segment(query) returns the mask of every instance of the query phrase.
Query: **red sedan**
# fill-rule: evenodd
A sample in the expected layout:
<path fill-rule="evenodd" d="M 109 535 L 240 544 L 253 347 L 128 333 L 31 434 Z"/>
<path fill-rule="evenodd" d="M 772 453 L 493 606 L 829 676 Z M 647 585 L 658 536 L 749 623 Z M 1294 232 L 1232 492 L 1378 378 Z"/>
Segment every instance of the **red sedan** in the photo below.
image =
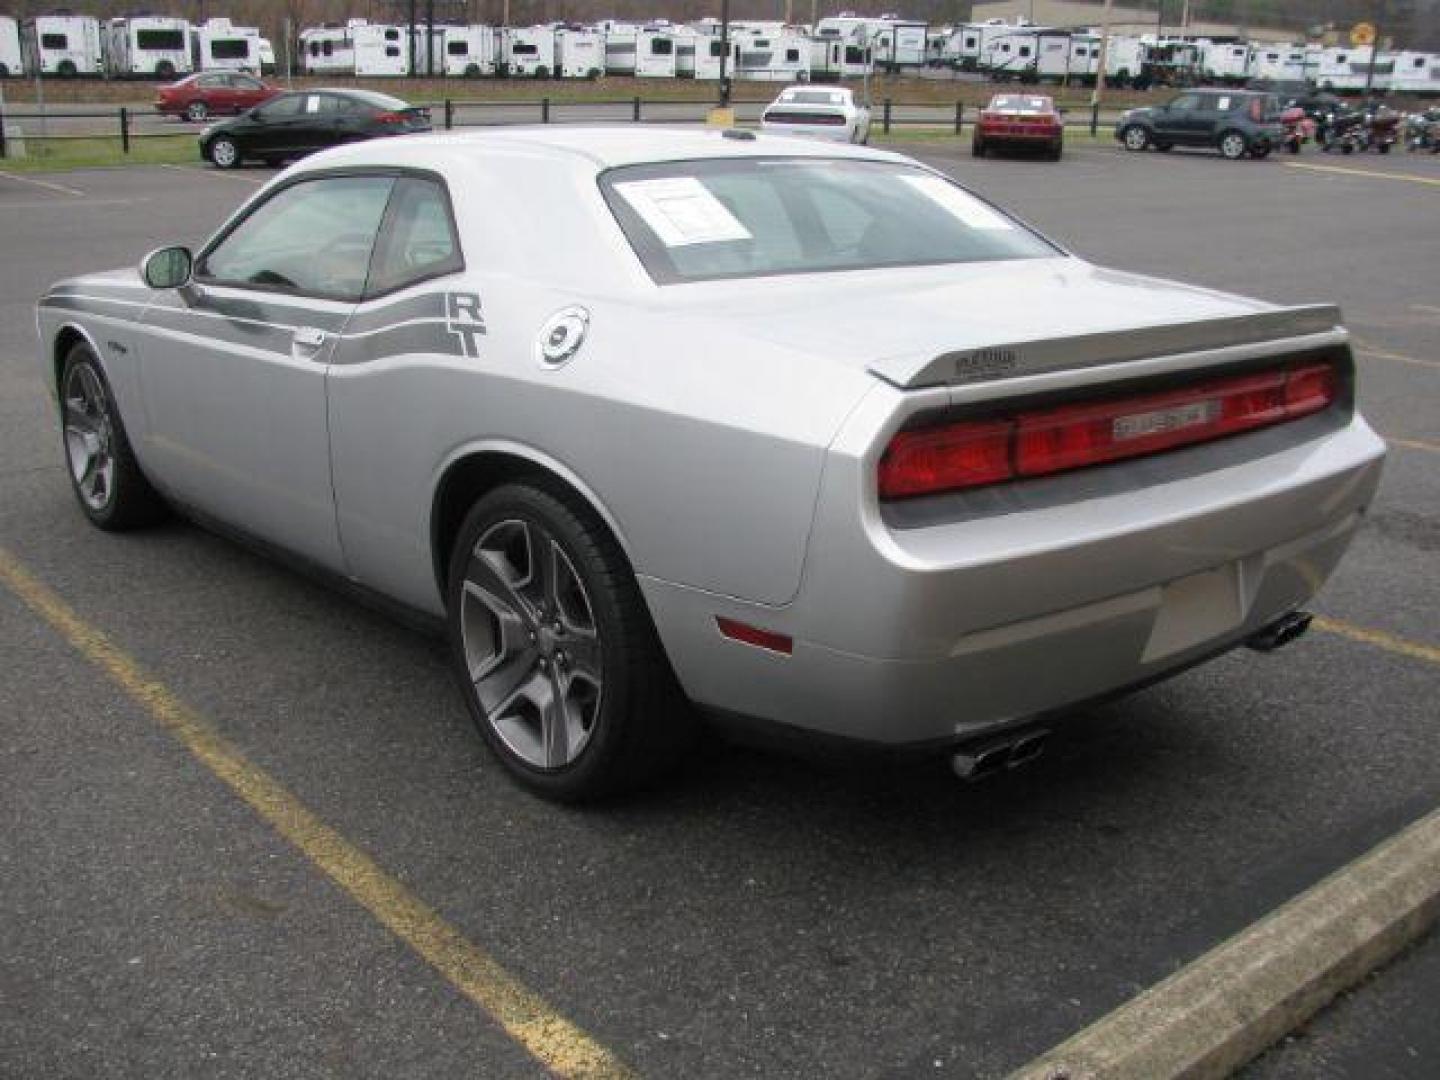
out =
<path fill-rule="evenodd" d="M 971 153 L 978 158 L 995 149 L 1031 148 L 1044 151 L 1050 160 L 1060 160 L 1063 150 L 1063 123 L 1051 97 L 1041 95 L 1019 94 L 997 94 L 982 112 L 974 130 Z"/>
<path fill-rule="evenodd" d="M 278 94 L 280 89 L 252 76 L 236 72 L 201 72 L 160 88 L 154 105 L 159 113 L 181 116 L 192 121 L 201 122 L 213 115 L 242 113 Z"/>

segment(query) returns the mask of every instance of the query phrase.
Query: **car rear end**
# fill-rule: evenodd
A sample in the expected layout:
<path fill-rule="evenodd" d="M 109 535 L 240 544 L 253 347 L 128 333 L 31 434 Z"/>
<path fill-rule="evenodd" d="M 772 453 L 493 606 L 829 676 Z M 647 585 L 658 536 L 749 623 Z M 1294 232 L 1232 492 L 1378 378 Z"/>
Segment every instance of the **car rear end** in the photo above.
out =
<path fill-rule="evenodd" d="M 405 107 L 377 107 L 372 110 L 367 118 L 367 125 L 371 133 L 378 136 L 399 135 L 429 132 L 432 128 L 430 109 L 422 107 L 403 106 Z"/>
<path fill-rule="evenodd" d="M 789 606 L 768 610 L 737 604 L 719 609 L 704 664 L 677 657 L 691 694 L 735 712 L 852 740 L 896 745 L 954 747 L 1023 728 L 1045 714 L 1155 681 L 1245 642 L 1291 616 L 1317 592 L 1348 547 L 1377 489 L 1385 448 L 1354 410 L 1354 363 L 1332 309 L 1257 317 L 1250 344 L 1246 319 L 943 356 L 915 373 L 891 371 L 852 414 L 829 449 L 799 593 Z M 1058 366 L 1026 372 L 1027 362 L 1048 355 Z"/>
<path fill-rule="evenodd" d="M 1010 107 L 1002 103 L 993 103 L 990 107 L 982 111 L 977 122 L 978 133 L 985 144 L 1019 147 L 1048 148 L 1058 145 L 1064 135 L 1060 116 L 1049 107 L 1039 110 Z"/>
<path fill-rule="evenodd" d="M 792 99 L 783 97 L 766 108 L 762 114 L 762 128 L 769 133 L 796 135 L 844 143 L 855 141 L 853 127 L 856 110 L 840 101 L 839 96 L 821 92 L 799 95 Z"/>
<path fill-rule="evenodd" d="M 189 79 L 158 87 L 153 105 L 157 113 L 164 115 L 183 115 L 194 91 Z"/>

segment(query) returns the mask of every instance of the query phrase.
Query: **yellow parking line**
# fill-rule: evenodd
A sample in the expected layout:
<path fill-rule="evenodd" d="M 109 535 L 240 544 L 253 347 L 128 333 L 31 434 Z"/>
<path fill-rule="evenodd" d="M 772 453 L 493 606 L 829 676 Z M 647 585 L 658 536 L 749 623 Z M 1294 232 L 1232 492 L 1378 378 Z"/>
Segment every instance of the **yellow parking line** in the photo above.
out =
<path fill-rule="evenodd" d="M 1317 615 L 1313 624 L 1316 628 L 1408 657 L 1440 665 L 1440 647 L 1408 640 L 1383 631 L 1360 626 L 1344 621 Z"/>
<path fill-rule="evenodd" d="M 322 872 L 430 964 L 461 993 L 492 1017 L 510 1036 L 554 1074 L 568 1078 L 624 1078 L 632 1073 L 615 1055 L 554 1010 L 361 851 L 316 816 L 280 783 L 263 771 L 98 630 L 85 622 L 54 592 L 34 578 L 7 550 L 0 546 L 0 582 L 63 637 L 89 662 L 103 671 L 204 766 L 227 785 Z"/>
<path fill-rule="evenodd" d="M 1406 181 L 1420 184 L 1440 186 L 1440 178 L 1423 177 L 1404 173 L 1391 173 L 1382 171 L 1293 162 L 1282 162 L 1286 167 L 1312 171 L 1390 180 Z"/>
<path fill-rule="evenodd" d="M 1421 440 L 1387 437 L 1386 441 L 1392 445 L 1410 449 L 1435 453 L 1440 453 L 1440 444 L 1433 443 Z"/>

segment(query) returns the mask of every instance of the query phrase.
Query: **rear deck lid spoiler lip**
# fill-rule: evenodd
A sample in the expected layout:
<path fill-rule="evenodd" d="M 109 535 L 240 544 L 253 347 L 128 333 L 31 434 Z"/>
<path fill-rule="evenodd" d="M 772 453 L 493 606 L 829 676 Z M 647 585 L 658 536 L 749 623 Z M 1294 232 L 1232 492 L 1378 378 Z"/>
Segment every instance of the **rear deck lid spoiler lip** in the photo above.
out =
<path fill-rule="evenodd" d="M 894 356 L 870 362 L 868 371 L 901 390 L 953 386 L 1245 345 L 1265 343 L 1340 330 L 1341 314 L 1335 305 L 1306 305 L 1259 312 L 1066 337 L 1007 341 L 948 351 L 936 356 Z"/>

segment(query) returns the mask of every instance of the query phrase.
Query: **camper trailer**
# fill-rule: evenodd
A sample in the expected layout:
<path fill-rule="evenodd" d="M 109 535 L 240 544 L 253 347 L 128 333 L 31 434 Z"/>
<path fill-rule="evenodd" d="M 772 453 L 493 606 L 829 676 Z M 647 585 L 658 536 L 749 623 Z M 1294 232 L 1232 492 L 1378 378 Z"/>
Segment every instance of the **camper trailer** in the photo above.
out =
<path fill-rule="evenodd" d="M 429 24 L 421 23 L 409 27 L 410 51 L 408 58 L 413 74 L 417 77 L 432 77 L 444 75 L 445 70 L 445 43 L 448 26 L 441 24 Z"/>
<path fill-rule="evenodd" d="M 1372 46 L 1329 48 L 1323 50 L 1314 78 L 1318 89 L 1342 92 L 1364 92 L 1368 86 L 1374 93 L 1389 90 L 1394 68 L 1394 56 L 1378 54 Z"/>
<path fill-rule="evenodd" d="M 849 36 L 840 36 L 839 32 L 822 36 L 813 34 L 810 40 L 810 76 L 812 81 L 837 81 L 842 79 L 863 77 L 870 70 L 873 57 L 864 28 L 859 26 L 850 28 Z"/>
<path fill-rule="evenodd" d="M 80 75 L 98 75 L 105 72 L 99 21 L 89 16 L 38 16 L 23 23 L 21 34 L 21 46 L 24 66 L 30 74 L 69 77 Z"/>
<path fill-rule="evenodd" d="M 1306 50 L 1302 47 L 1286 44 L 1255 45 L 1251 50 L 1247 71 L 1248 78 L 1287 82 L 1306 79 Z M 1321 54 L 1322 59 L 1327 53 L 1350 52 L 1354 50 L 1340 50 L 1326 49 Z"/>
<path fill-rule="evenodd" d="M 781 29 L 776 31 L 760 30 L 743 30 L 731 39 L 734 77 L 742 80 L 792 82 L 809 81 L 811 60 L 809 37 L 794 29 Z"/>
<path fill-rule="evenodd" d="M 603 72 L 605 63 L 604 38 L 597 30 L 583 27 L 565 26 L 556 30 L 555 61 L 555 72 L 561 78 L 595 79 Z"/>
<path fill-rule="evenodd" d="M 1101 40 L 1099 36 L 1087 33 L 1076 33 L 1071 35 L 1067 70 L 1070 79 L 1087 85 L 1095 83 L 1099 67 L 1101 48 Z"/>
<path fill-rule="evenodd" d="M 101 41 L 106 69 L 111 76 L 171 79 L 192 70 L 189 35 L 190 25 L 187 20 L 160 16 L 137 16 L 128 18 L 113 18 L 106 23 Z"/>
<path fill-rule="evenodd" d="M 1440 54 L 1405 51 L 1395 53 L 1390 87 L 1393 92 L 1428 96 L 1440 94 Z"/>
<path fill-rule="evenodd" d="M 1108 39 L 1105 51 L 1105 73 L 1107 81 L 1116 86 L 1127 86 L 1143 79 L 1148 55 L 1148 46 L 1140 38 L 1126 35 L 1112 35 Z"/>
<path fill-rule="evenodd" d="M 446 76 L 474 78 L 495 75 L 500 61 L 500 31 L 488 25 L 473 24 L 465 26 L 449 26 L 444 29 L 444 51 L 443 72 Z"/>
<path fill-rule="evenodd" d="M 0 16 L 0 78 L 24 75 L 24 68 L 20 45 L 19 25 L 14 18 L 7 16 Z"/>
<path fill-rule="evenodd" d="M 358 76 L 407 76 L 410 72 L 408 35 L 404 27 L 385 24 L 366 24 L 351 28 L 354 51 L 354 73 Z"/>
<path fill-rule="evenodd" d="M 527 28 L 517 28 L 504 31 L 505 39 L 505 60 L 507 73 L 514 77 L 543 79 L 551 77 L 555 71 L 556 55 L 556 31 L 550 26 L 534 26 Z"/>
<path fill-rule="evenodd" d="M 638 77 L 674 78 L 676 72 L 676 40 L 672 29 L 668 26 L 652 26 L 641 29 L 636 35 L 635 62 L 634 74 Z"/>
<path fill-rule="evenodd" d="M 921 22 L 882 17 L 871 26 L 870 42 L 875 64 L 882 70 L 892 73 L 923 68 L 926 63 L 926 47 L 928 24 Z"/>
<path fill-rule="evenodd" d="M 262 71 L 261 39 L 258 28 L 233 26 L 228 18 L 212 18 L 200 25 L 192 25 L 190 31 L 191 56 L 193 69 L 203 71 L 226 70 L 258 74 Z"/>
<path fill-rule="evenodd" d="M 359 27 L 367 25 L 366 20 L 355 20 L 344 26 L 327 26 L 303 29 L 297 36 L 301 70 L 306 74 L 355 74 L 355 55 L 353 33 Z"/>
<path fill-rule="evenodd" d="M 1203 82 L 1216 85 L 1242 85 L 1249 77 L 1251 47 L 1243 41 L 1216 41 L 1207 39 L 1197 42 L 1199 74 Z"/>
<path fill-rule="evenodd" d="M 705 80 L 717 80 L 720 76 L 721 60 L 723 53 L 721 41 L 717 33 L 710 33 L 708 25 L 698 29 L 694 27 L 679 28 L 675 33 L 676 47 L 676 73 L 678 77 Z"/>
<path fill-rule="evenodd" d="M 1036 81 L 1039 77 L 1038 65 L 1042 40 L 1059 42 L 1062 37 L 1066 40 L 1059 46 L 1063 51 L 1063 62 L 1059 75 L 1063 76 L 1064 68 L 1068 66 L 1068 33 L 1030 26 L 1009 27 L 1005 32 L 987 36 L 979 62 L 979 69 L 998 81 L 1017 79 L 1025 82 Z M 1052 52 L 1051 64 L 1055 63 Z"/>

